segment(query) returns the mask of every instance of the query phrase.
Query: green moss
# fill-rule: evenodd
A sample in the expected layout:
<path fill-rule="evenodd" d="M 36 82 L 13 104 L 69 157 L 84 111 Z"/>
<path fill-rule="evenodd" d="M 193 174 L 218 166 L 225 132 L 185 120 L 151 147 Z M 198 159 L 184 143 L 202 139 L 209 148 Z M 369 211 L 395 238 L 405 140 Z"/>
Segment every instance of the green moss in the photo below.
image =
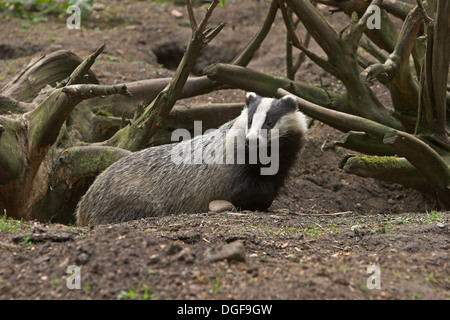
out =
<path fill-rule="evenodd" d="M 0 144 L 0 149 L 2 152 L 1 156 L 0 163 L 1 170 L 5 170 L 4 167 L 8 169 L 2 173 L 3 180 L 0 180 L 1 184 L 6 184 L 13 179 L 17 178 L 20 175 L 23 168 L 23 163 L 22 158 L 18 144 L 16 133 L 22 130 L 19 123 L 12 121 L 6 120 L 1 122 L 1 125 L 5 128 L 5 132 L 1 135 Z"/>
<path fill-rule="evenodd" d="M 104 110 L 98 110 L 96 113 L 96 115 L 108 117 L 114 117 L 114 115 L 108 111 Z"/>
<path fill-rule="evenodd" d="M 99 149 L 95 148 L 83 147 L 76 147 L 69 149 L 66 158 L 66 163 L 72 163 L 72 175 L 75 176 L 92 175 L 96 175 L 100 173 L 112 164 L 128 154 L 127 151 L 119 152 L 114 148 L 107 148 L 107 147 Z"/>
<path fill-rule="evenodd" d="M 353 157 L 348 160 L 348 162 L 353 162 L 358 164 L 362 164 L 370 168 L 376 169 L 381 168 L 401 168 L 401 164 L 399 162 L 397 157 L 391 156 L 356 156 L 358 157 Z"/>

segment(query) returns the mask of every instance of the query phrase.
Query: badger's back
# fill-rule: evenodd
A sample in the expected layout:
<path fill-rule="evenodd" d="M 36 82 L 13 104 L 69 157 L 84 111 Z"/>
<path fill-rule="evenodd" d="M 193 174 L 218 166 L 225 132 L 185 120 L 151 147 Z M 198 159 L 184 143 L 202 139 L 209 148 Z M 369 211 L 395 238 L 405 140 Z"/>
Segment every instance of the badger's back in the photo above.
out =
<path fill-rule="evenodd" d="M 227 172 L 225 166 L 218 164 L 175 164 L 171 158 L 171 150 L 179 144 L 170 144 L 146 149 L 123 158 L 112 165 L 99 175 L 87 192 L 79 202 L 76 215 L 78 225 L 116 223 L 151 216 L 203 212 L 207 210 L 210 201 L 216 199 L 230 199 L 225 189 Z M 192 141 L 184 141 L 183 144 L 190 144 Z M 224 130 L 230 123 L 224 126 Z"/>

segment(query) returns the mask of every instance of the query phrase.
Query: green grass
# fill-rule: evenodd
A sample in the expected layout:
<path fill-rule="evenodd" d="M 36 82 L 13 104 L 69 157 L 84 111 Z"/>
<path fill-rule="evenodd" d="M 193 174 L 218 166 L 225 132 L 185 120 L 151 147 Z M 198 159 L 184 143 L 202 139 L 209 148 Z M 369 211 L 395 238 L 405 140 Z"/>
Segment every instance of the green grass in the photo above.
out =
<path fill-rule="evenodd" d="M 147 273 L 147 275 L 140 281 L 135 289 L 129 287 L 127 291 L 123 290 L 119 293 L 118 298 L 120 300 L 147 300 L 156 299 L 153 295 L 153 294 L 149 289 L 147 285 L 146 285 L 142 283 L 153 275 L 153 271 L 152 268 L 148 268 Z M 141 289 L 141 287 L 143 287 L 144 291 L 141 297 L 139 294 L 139 292 Z"/>
<path fill-rule="evenodd" d="M 5 213 L 0 219 L 0 231 L 7 232 L 5 233 L 10 233 L 14 232 L 19 229 L 19 228 L 22 224 L 23 220 L 16 220 L 12 218 L 8 218 Z"/>
<path fill-rule="evenodd" d="M 118 298 L 120 300 L 137 300 L 139 299 L 139 295 L 138 293 L 141 288 L 142 284 L 142 280 L 135 289 L 129 288 L 128 291 L 123 290 L 119 293 Z M 149 292 L 148 287 L 147 285 L 143 285 L 144 291 L 144 292 L 140 300 L 150 300 L 152 297 L 151 293 Z"/>
<path fill-rule="evenodd" d="M 208 279 L 208 283 L 210 284 L 212 288 L 209 291 L 210 294 L 219 294 L 221 290 L 221 275 L 219 274 L 213 279 Z"/>

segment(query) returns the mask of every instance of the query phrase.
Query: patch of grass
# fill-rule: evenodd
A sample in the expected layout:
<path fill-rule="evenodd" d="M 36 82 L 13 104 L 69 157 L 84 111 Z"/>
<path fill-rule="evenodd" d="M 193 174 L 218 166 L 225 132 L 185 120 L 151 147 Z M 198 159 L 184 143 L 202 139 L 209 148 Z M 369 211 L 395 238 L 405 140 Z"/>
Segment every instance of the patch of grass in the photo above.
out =
<path fill-rule="evenodd" d="M 86 282 L 85 280 L 83 286 L 83 290 L 87 295 L 91 290 L 90 279 L 89 281 L 89 278 Z"/>
<path fill-rule="evenodd" d="M 367 288 L 364 283 L 362 283 L 357 287 L 363 292 L 364 292 L 368 289 Z"/>
<path fill-rule="evenodd" d="M 428 282 L 435 283 L 437 283 L 437 281 L 434 276 L 434 272 L 432 272 L 426 277 L 425 276 L 425 280 Z"/>
<path fill-rule="evenodd" d="M 81 10 L 81 19 L 85 20 L 88 16 L 94 0 L 76 0 L 62 1 L 64 2 L 53 0 L 30 0 L 26 1 L 20 0 L 0 0 L 0 11 L 4 18 L 8 19 L 12 16 L 30 20 L 34 23 L 45 21 L 48 21 L 48 17 L 51 15 L 59 15 L 61 16 L 66 14 L 66 9 L 71 5 L 77 5 Z"/>
<path fill-rule="evenodd" d="M 337 266 L 337 269 L 340 271 L 345 273 L 349 271 L 353 271 L 354 269 L 353 267 L 349 267 L 349 266 L 345 264 L 346 265 L 341 265 Z"/>
<path fill-rule="evenodd" d="M 5 213 L 0 219 L 0 231 L 3 231 L 9 233 L 15 232 L 22 224 L 23 220 L 16 220 L 12 218 L 8 218 Z"/>
<path fill-rule="evenodd" d="M 209 291 L 210 294 L 219 294 L 221 290 L 222 287 L 221 282 L 221 275 L 219 274 L 213 279 L 208 279 L 208 282 L 212 287 Z"/>
<path fill-rule="evenodd" d="M 412 297 L 412 300 L 417 300 L 421 299 L 422 295 L 421 297 L 421 294 L 417 293 L 414 293 Z"/>
<path fill-rule="evenodd" d="M 26 246 L 30 246 L 32 244 L 29 242 L 29 238 L 31 237 L 28 236 L 24 238 L 21 242 L 22 244 Z"/>
<path fill-rule="evenodd" d="M 426 212 L 426 217 L 424 218 L 424 222 L 427 223 L 442 223 L 446 222 L 446 220 L 443 216 L 439 214 L 434 210 L 432 210 L 430 214 L 427 209 Z"/>
<path fill-rule="evenodd" d="M 153 299 L 153 295 L 151 291 L 149 291 L 148 286 L 144 284 L 145 285 L 142 285 L 144 281 L 150 277 L 153 273 L 153 271 L 150 267 L 147 271 L 147 276 L 146 276 L 140 281 L 135 289 L 133 289 L 129 287 L 127 291 L 123 290 L 119 293 L 118 298 L 120 300 L 149 300 Z M 141 287 L 143 287 L 144 291 L 141 297 L 139 297 L 139 292 L 141 289 Z"/>

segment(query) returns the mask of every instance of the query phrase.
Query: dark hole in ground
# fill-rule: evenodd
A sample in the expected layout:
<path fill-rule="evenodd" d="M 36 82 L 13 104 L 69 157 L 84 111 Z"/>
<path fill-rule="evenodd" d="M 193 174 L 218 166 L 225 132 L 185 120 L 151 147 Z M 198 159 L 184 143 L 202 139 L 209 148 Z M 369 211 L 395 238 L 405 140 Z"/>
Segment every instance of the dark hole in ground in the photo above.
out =
<path fill-rule="evenodd" d="M 154 48 L 153 51 L 157 58 L 157 63 L 170 70 L 176 70 L 176 69 L 181 61 L 185 51 L 182 47 L 174 42 L 168 42 Z"/>
<path fill-rule="evenodd" d="M 40 45 L 25 45 L 17 46 L 6 44 L 0 44 L 0 59 L 12 59 L 19 58 L 19 57 L 32 55 L 42 49 Z"/>

